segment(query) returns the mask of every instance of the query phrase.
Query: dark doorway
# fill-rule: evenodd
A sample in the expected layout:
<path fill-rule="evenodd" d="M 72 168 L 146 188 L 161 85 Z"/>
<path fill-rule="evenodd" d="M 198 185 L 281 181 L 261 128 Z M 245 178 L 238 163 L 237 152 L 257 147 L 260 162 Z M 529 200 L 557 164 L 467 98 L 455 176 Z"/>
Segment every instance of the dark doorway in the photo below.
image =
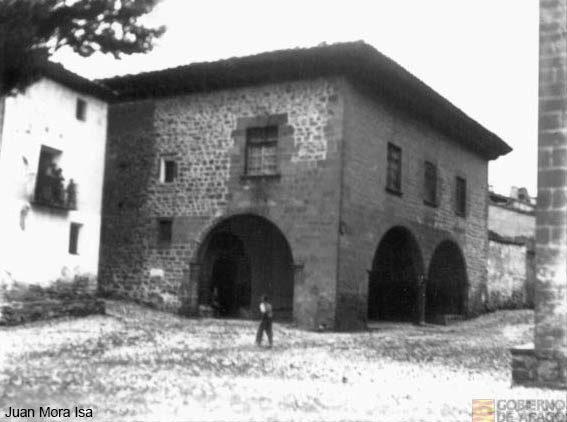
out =
<path fill-rule="evenodd" d="M 227 232 L 219 232 L 212 235 L 207 256 L 207 264 L 212 266 L 210 270 L 210 277 L 207 287 L 208 291 L 206 295 L 209 299 L 211 305 L 220 316 L 238 316 L 240 312 L 250 306 L 251 279 L 250 274 L 250 260 L 246 253 L 242 241 L 236 236 Z"/>
<path fill-rule="evenodd" d="M 427 281 L 426 298 L 426 320 L 429 322 L 438 322 L 440 318 L 446 315 L 463 315 L 465 312 L 465 303 L 467 288 L 467 277 L 465 260 L 458 245 L 451 241 L 443 241 L 435 250 L 430 263 Z"/>
<path fill-rule="evenodd" d="M 251 215 L 242 215 L 228 218 L 213 228 L 205 240 L 202 250 L 202 263 L 199 288 L 199 304 L 208 305 L 216 309 L 216 314 L 220 316 L 237 317 L 253 317 L 257 315 L 261 295 L 266 294 L 270 297 L 276 317 L 280 319 L 291 318 L 293 306 L 293 262 L 291 252 L 286 239 L 276 226 L 264 218 Z"/>
<path fill-rule="evenodd" d="M 409 321 L 415 322 L 418 318 L 418 277 L 423 271 L 423 267 L 421 255 L 417 242 L 409 230 L 402 227 L 394 227 L 385 234 L 380 242 L 374 257 L 372 269 L 369 274 L 368 309 L 368 320 Z"/>

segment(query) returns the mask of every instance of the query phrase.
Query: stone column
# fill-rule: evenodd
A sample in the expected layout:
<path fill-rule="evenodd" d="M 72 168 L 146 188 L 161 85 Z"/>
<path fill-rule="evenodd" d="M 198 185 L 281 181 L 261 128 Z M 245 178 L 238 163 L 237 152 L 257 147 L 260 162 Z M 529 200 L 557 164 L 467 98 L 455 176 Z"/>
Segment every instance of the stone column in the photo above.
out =
<path fill-rule="evenodd" d="M 179 295 L 182 303 L 178 313 L 187 316 L 194 316 L 198 315 L 198 296 L 199 278 L 202 265 L 198 262 L 191 262 L 188 268 L 183 270 L 183 277 Z"/>
<path fill-rule="evenodd" d="M 513 378 L 516 383 L 542 385 L 567 389 L 567 161 L 567 0 L 540 0 L 539 111 L 538 160 L 538 196 L 536 216 L 536 268 L 537 278 L 535 286 L 535 335 L 533 347 L 513 349 Z"/>

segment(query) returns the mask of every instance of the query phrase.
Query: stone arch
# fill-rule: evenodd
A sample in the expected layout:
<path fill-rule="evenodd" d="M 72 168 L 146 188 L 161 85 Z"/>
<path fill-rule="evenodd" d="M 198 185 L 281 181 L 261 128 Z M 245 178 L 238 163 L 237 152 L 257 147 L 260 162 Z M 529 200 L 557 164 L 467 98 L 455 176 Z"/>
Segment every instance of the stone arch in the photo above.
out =
<path fill-rule="evenodd" d="M 198 286 L 198 304 L 212 306 L 218 309 L 221 315 L 233 317 L 252 317 L 256 315 L 261 295 L 268 294 L 278 317 L 291 317 L 293 312 L 294 274 L 293 256 L 288 241 L 278 227 L 268 219 L 254 214 L 236 214 L 222 219 L 212 226 L 197 251 L 197 258 L 199 263 Z"/>
<path fill-rule="evenodd" d="M 423 263 L 421 251 L 418 242 L 410 230 L 402 226 L 394 226 L 387 231 L 380 240 L 373 259 L 372 268 L 369 274 L 368 295 L 368 320 L 418 321 L 418 290 L 420 277 L 423 273 Z"/>
<path fill-rule="evenodd" d="M 458 244 L 451 240 L 444 240 L 438 244 L 433 253 L 430 261 L 426 287 L 426 304 L 425 308 L 426 318 L 427 322 L 441 322 L 448 316 L 463 316 L 466 312 L 466 302 L 468 287 L 468 282 L 466 262 L 463 254 Z"/>

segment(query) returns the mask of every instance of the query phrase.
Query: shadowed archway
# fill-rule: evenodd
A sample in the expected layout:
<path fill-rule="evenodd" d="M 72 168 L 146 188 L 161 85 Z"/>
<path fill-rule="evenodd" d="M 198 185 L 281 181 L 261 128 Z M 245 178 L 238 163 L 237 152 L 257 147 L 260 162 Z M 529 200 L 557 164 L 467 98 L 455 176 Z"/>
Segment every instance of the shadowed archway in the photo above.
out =
<path fill-rule="evenodd" d="M 459 246 L 454 242 L 448 240 L 440 243 L 435 250 L 431 259 L 427 281 L 426 294 L 426 320 L 429 322 L 438 322 L 447 315 L 459 315 L 461 316 L 465 314 L 465 303 L 468 283 L 466 269 L 466 265 L 464 257 Z"/>
<path fill-rule="evenodd" d="M 377 248 L 373 261 L 372 269 L 369 274 L 368 307 L 368 320 L 417 321 L 418 317 L 418 283 L 419 277 L 423 272 L 423 266 L 421 254 L 417 241 L 408 229 L 400 226 L 396 226 L 388 231 L 382 238 Z"/>
<path fill-rule="evenodd" d="M 280 318 L 291 318 L 293 309 L 294 271 L 292 255 L 288 242 L 278 228 L 268 220 L 257 215 L 246 214 L 229 217 L 212 228 L 201 247 L 200 255 L 202 264 L 199 276 L 199 304 L 215 307 L 219 315 L 233 317 L 253 317 L 257 315 L 261 295 L 266 294 L 270 297 L 276 316 Z"/>

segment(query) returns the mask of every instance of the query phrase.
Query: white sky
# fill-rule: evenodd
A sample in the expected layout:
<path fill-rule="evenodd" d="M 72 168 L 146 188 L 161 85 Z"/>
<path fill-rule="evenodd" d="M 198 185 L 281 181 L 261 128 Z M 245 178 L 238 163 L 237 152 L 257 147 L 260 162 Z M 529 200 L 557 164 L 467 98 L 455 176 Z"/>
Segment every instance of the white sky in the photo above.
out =
<path fill-rule="evenodd" d="M 513 147 L 514 151 L 490 164 L 490 182 L 497 192 L 508 194 L 510 186 L 526 186 L 532 195 L 536 195 L 537 136 L 538 0 L 293 0 L 277 1 L 265 0 L 213 0 L 203 1 L 181 0 L 163 0 L 148 19 L 151 24 L 165 24 L 169 29 L 149 54 L 126 57 L 117 62 L 110 56 L 97 56 L 85 59 L 61 51 L 55 58 L 71 70 L 90 78 L 96 78 L 165 68 L 193 62 L 208 61 L 285 48 L 314 46 L 324 41 L 328 43 L 358 40 L 364 40 L 403 66 L 484 126 L 498 135 Z"/>

